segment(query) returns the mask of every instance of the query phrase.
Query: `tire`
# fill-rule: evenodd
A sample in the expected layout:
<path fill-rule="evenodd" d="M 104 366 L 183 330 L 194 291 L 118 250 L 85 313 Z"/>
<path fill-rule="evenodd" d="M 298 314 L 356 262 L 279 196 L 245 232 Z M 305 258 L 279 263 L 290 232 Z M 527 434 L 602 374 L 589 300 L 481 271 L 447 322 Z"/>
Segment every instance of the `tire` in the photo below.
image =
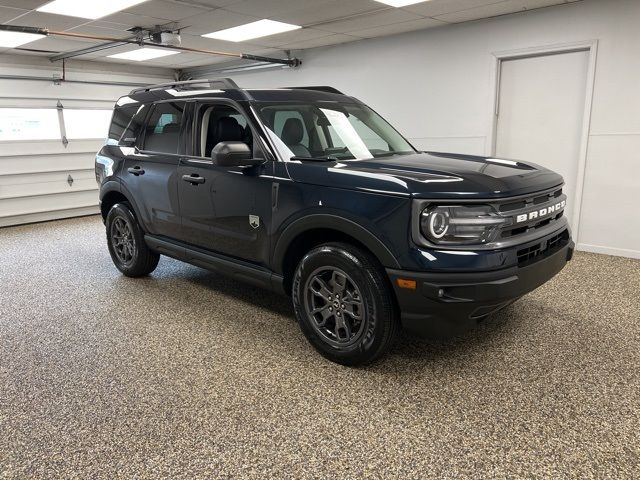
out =
<path fill-rule="evenodd" d="M 105 224 L 108 247 L 113 263 L 127 277 L 138 277 L 145 276 L 154 271 L 158 264 L 160 255 L 150 250 L 144 240 L 144 234 L 129 204 L 124 202 L 113 205 L 108 213 Z"/>
<path fill-rule="evenodd" d="M 357 366 L 372 362 L 384 354 L 391 348 L 399 329 L 399 322 L 391 287 L 382 268 L 375 257 L 349 244 L 329 243 L 315 248 L 305 255 L 296 269 L 292 286 L 292 299 L 297 320 L 304 334 L 318 352 L 331 361 L 348 366 Z"/>

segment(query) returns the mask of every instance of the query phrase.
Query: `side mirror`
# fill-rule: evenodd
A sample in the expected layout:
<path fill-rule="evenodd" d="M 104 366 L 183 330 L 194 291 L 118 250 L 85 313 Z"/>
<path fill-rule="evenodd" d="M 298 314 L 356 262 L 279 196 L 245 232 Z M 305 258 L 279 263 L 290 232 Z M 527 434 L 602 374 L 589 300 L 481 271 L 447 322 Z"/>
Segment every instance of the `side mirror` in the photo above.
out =
<path fill-rule="evenodd" d="M 215 145 L 211 157 L 214 165 L 231 167 L 236 166 L 252 165 L 252 154 L 248 145 L 243 142 L 237 141 L 223 141 Z"/>

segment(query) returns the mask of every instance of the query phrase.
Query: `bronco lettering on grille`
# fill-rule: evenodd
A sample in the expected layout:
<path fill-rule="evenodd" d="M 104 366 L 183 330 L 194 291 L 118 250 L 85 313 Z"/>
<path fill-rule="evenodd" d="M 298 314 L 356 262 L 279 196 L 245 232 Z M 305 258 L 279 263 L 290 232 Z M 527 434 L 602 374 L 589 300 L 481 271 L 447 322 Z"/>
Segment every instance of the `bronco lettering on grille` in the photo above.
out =
<path fill-rule="evenodd" d="M 562 200 L 562 201 L 553 205 L 542 208 L 541 209 L 522 214 L 516 216 L 516 223 L 519 223 L 545 217 L 553 213 L 559 213 L 566 205 L 566 200 Z"/>

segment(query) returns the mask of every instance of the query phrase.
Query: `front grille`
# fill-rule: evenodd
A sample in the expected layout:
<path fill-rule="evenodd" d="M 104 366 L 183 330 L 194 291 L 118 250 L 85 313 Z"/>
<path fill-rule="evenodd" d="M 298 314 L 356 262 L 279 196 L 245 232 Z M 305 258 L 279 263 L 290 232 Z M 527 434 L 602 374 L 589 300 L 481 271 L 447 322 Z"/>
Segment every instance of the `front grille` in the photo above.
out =
<path fill-rule="evenodd" d="M 517 251 L 518 266 L 524 266 L 532 263 L 537 260 L 547 256 L 563 248 L 569 242 L 569 234 L 568 230 L 564 230 L 564 231 L 547 239 L 546 240 L 531 246 L 521 249 Z"/>
<path fill-rule="evenodd" d="M 552 198 L 556 198 L 562 195 L 562 189 L 558 189 L 558 190 L 548 193 L 541 195 L 532 196 L 532 197 L 515 202 L 506 203 L 499 206 L 499 212 L 507 212 L 511 211 L 518 210 L 525 208 L 530 204 L 534 205 L 538 205 L 544 203 L 548 201 Z"/>
<path fill-rule="evenodd" d="M 512 227 L 514 228 L 505 227 L 501 232 L 501 238 L 508 238 L 534 230 L 538 229 L 547 225 L 554 221 L 556 221 L 562 217 L 564 212 L 561 212 L 553 217 L 549 217 L 541 221 L 520 227 Z"/>
<path fill-rule="evenodd" d="M 538 209 L 544 209 L 546 204 L 549 206 L 553 206 L 566 199 L 561 189 L 558 189 L 542 194 L 536 194 L 526 198 L 498 205 L 497 208 L 500 213 L 505 216 L 510 216 L 515 220 L 519 214 L 527 214 Z M 531 232 L 546 226 L 560 219 L 563 215 L 563 209 L 558 211 L 554 215 L 546 216 L 543 219 L 535 218 L 522 222 L 518 222 L 514 221 L 506 224 L 501 230 L 499 234 L 501 238 L 508 238 Z"/>

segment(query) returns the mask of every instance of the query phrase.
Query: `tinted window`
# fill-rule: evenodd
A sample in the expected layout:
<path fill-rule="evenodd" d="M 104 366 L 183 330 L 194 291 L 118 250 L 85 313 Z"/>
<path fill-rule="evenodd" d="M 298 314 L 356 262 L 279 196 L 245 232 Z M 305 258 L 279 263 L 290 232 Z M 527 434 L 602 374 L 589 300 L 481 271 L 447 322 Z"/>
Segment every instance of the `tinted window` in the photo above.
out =
<path fill-rule="evenodd" d="M 108 138 L 115 143 L 119 142 L 125 130 L 139 107 L 137 106 L 127 106 L 114 109 L 108 134 Z"/>
<path fill-rule="evenodd" d="M 149 151 L 175 154 L 178 153 L 179 138 L 184 106 L 184 102 L 170 102 L 168 103 L 161 103 L 154 105 L 146 126 L 144 149 Z"/>
<path fill-rule="evenodd" d="M 356 103 L 311 102 L 306 104 L 285 103 L 281 104 L 263 103 L 258 110 L 276 147 L 285 159 L 296 157 L 334 158 L 338 160 L 375 158 L 400 154 L 407 154 L 415 151 L 407 141 L 384 120 L 372 110 L 364 105 Z"/>
<path fill-rule="evenodd" d="M 115 108 L 113 114 L 109 131 L 108 143 L 113 144 L 118 144 L 124 139 L 134 139 L 139 136 L 142 124 L 149 108 L 144 105 L 129 105 Z"/>
<path fill-rule="evenodd" d="M 301 121 L 303 135 L 300 141 L 300 143 L 309 148 L 309 138 L 307 130 L 304 124 L 304 119 L 299 111 L 278 110 L 280 111 L 275 111 L 273 124 L 274 126 L 274 131 L 278 136 L 282 138 L 283 132 L 285 125 L 286 121 L 291 118 L 297 119 Z"/>

